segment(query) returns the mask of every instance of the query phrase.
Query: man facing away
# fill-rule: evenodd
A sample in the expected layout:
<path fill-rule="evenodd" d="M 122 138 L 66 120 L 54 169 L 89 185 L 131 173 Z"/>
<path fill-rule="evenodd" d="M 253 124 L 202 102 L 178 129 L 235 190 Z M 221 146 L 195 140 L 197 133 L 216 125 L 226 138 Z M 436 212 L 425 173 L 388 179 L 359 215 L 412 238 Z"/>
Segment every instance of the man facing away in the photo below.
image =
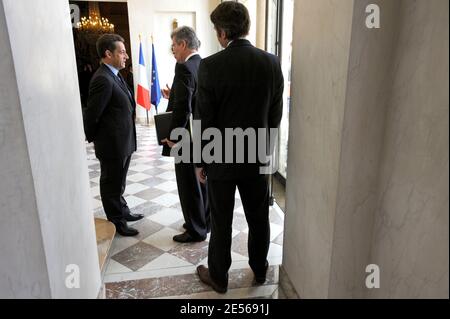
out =
<path fill-rule="evenodd" d="M 282 101 L 284 82 L 280 64 L 278 58 L 254 47 L 244 37 L 248 34 L 250 26 L 249 14 L 245 6 L 236 2 L 228 1 L 222 3 L 212 12 L 211 17 L 220 43 L 224 50 L 201 61 L 199 69 L 197 108 L 197 116 L 201 121 L 202 131 L 211 128 L 218 129 L 224 137 L 226 128 L 248 130 L 278 128 L 282 115 Z M 223 163 L 200 164 L 196 171 L 200 182 L 205 182 L 205 174 L 208 180 L 208 187 L 211 210 L 211 234 L 208 253 L 208 268 L 202 265 L 196 268 L 200 279 L 219 293 L 226 293 L 228 284 L 228 271 L 231 265 L 232 224 L 236 187 L 238 187 L 249 229 L 248 243 L 249 264 L 254 273 L 256 282 L 260 284 L 265 282 L 268 266 L 267 257 L 270 240 L 269 207 L 269 191 L 268 176 L 260 173 L 261 163 L 251 163 L 248 156 L 243 164 L 231 163 Z M 245 152 L 258 148 L 249 146 L 247 141 Z M 236 145 L 234 145 L 234 158 L 236 155 Z"/>
<path fill-rule="evenodd" d="M 135 125 L 136 107 L 134 98 L 119 71 L 125 67 L 128 57 L 122 36 L 114 34 L 105 34 L 99 38 L 96 44 L 98 54 L 102 62 L 99 68 L 95 73 L 90 84 L 87 106 L 83 113 L 85 134 L 88 142 L 93 142 L 96 156 L 99 160 L 101 169 L 100 184 L 100 192 L 103 206 L 108 220 L 112 222 L 116 227 L 117 232 L 123 236 L 134 236 L 138 234 L 137 230 L 128 226 L 126 221 L 136 221 L 145 217 L 140 214 L 132 214 L 123 196 L 126 185 L 126 177 L 132 154 L 136 149 L 136 129 Z"/>
<path fill-rule="evenodd" d="M 171 89 L 163 90 L 163 95 L 169 99 L 167 111 L 172 112 L 171 131 L 175 129 L 180 128 L 190 131 L 190 118 L 195 109 L 197 90 L 197 73 L 201 58 L 197 52 L 200 44 L 195 32 L 192 28 L 185 26 L 176 29 L 171 35 L 172 41 L 172 51 L 177 62 L 175 69 L 175 75 Z M 191 155 L 188 162 L 175 163 L 175 169 L 178 191 L 183 214 L 185 221 L 184 227 L 186 232 L 173 237 L 174 241 L 183 243 L 194 242 L 199 242 L 206 239 L 210 224 L 209 217 L 210 213 L 206 185 L 199 182 L 196 176 L 195 167 L 192 160 Z M 162 142 L 166 143 L 163 150 L 163 155 L 169 156 L 170 152 L 170 148 L 178 141 L 165 139 Z"/>

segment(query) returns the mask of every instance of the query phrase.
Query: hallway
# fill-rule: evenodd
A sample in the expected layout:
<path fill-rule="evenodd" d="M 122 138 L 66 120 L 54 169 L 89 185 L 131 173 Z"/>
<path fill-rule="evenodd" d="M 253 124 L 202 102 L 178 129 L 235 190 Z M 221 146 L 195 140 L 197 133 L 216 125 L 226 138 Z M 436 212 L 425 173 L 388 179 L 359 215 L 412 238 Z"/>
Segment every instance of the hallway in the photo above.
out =
<path fill-rule="evenodd" d="M 197 265 L 207 264 L 207 255 L 209 235 L 206 241 L 193 244 L 180 244 L 173 241 L 171 237 L 182 232 L 184 221 L 178 197 L 174 170 L 173 159 L 161 157 L 161 147 L 157 144 L 154 126 L 137 124 L 138 150 L 133 156 L 128 175 L 125 197 L 132 212 L 145 214 L 146 219 L 130 224 L 141 232 L 135 237 L 123 237 L 116 234 L 104 279 L 106 286 L 106 298 L 219 298 L 222 297 L 200 282 L 195 272 Z M 278 290 L 279 266 L 282 260 L 283 229 L 284 215 L 277 206 L 270 209 L 271 233 L 271 241 L 268 258 L 270 266 L 266 283 L 262 286 L 252 286 L 253 274 L 248 265 L 247 242 L 247 225 L 238 192 L 236 192 L 235 212 L 233 223 L 232 264 L 230 272 L 229 291 L 223 298 L 276 298 L 284 296 Z M 105 218 L 99 194 L 99 184 L 100 166 L 95 156 L 93 146 L 87 144 L 87 152 L 94 213 L 95 217 Z"/>

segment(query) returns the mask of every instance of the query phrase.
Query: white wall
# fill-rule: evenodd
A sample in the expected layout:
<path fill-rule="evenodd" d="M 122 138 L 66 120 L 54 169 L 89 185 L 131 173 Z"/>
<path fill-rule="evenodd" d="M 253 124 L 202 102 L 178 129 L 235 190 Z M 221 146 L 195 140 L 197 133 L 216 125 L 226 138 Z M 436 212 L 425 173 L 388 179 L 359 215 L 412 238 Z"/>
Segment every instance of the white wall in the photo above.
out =
<path fill-rule="evenodd" d="M 448 73 L 448 0 L 418 1 L 361 0 L 318 1 L 300 0 L 295 2 L 293 57 L 292 108 L 290 123 L 286 224 L 283 265 L 301 298 L 448 298 L 449 234 L 448 159 L 448 118 L 449 114 Z M 381 30 L 365 28 L 365 6 L 376 2 L 382 10 Z M 365 266 L 376 263 L 380 268 L 380 289 L 369 290 L 365 285 Z"/>
<path fill-rule="evenodd" d="M 384 143 L 385 120 L 389 90 L 392 84 L 390 73 L 399 21 L 398 17 L 400 1 L 376 0 L 383 14 L 383 24 L 380 30 L 365 28 L 366 13 L 365 9 L 368 4 L 373 4 L 374 0 L 360 0 L 355 2 L 352 31 L 352 39 L 349 56 L 345 111 L 341 143 L 341 151 L 334 234 L 329 297 L 346 298 L 361 298 L 368 291 L 365 286 L 366 266 L 372 263 L 370 257 L 374 216 L 377 204 L 380 158 Z"/>
<path fill-rule="evenodd" d="M 392 71 L 392 93 L 388 102 L 388 111 L 386 121 L 385 142 L 381 160 L 379 195 L 372 241 L 371 261 L 379 265 L 382 272 L 382 289 L 371 291 L 369 296 L 379 298 L 449 298 L 449 78 L 449 4 L 448 0 L 412 1 L 402 0 L 400 10 L 400 24 Z"/>
<path fill-rule="evenodd" d="M 308 0 L 295 0 L 292 79 L 288 169 L 287 182 L 285 232 L 283 265 L 301 297 L 323 298 L 328 296 L 328 288 L 334 228 L 340 153 L 340 145 L 345 107 L 347 74 L 353 11 L 353 0 L 312 1 Z"/>
<path fill-rule="evenodd" d="M 48 274 L 33 183 L 33 178 L 29 160 L 18 90 L 8 32 L 4 13 L 3 2 L 0 0 L 0 75 L 0 137 L 0 255 L 0 298 L 15 298 L 50 297 L 50 291 Z"/>
<path fill-rule="evenodd" d="M 1 280 L 7 283 L 1 285 L 1 295 L 6 297 L 65 298 L 96 298 L 100 287 L 100 275 L 94 225 L 90 200 L 90 191 L 75 58 L 68 1 L 53 0 L 50 5 L 48 0 L 27 1 L 23 0 L 2 0 L 3 7 L 0 11 L 1 23 L 8 28 L 1 27 L 2 76 L 2 84 L 1 113 L 3 138 L 1 154 L 2 177 L 0 181 L 2 211 L 1 236 Z M 66 266 L 70 264 L 77 264 L 80 269 L 81 287 L 77 289 L 66 289 Z"/>

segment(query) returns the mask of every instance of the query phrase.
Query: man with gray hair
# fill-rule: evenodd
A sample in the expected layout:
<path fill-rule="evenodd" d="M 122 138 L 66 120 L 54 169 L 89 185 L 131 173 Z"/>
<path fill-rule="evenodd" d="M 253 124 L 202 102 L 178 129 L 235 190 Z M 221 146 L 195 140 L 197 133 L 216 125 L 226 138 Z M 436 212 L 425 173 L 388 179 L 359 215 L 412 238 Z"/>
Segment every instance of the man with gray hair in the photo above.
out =
<path fill-rule="evenodd" d="M 175 69 L 175 75 L 171 89 L 163 90 L 163 96 L 169 99 L 167 111 L 172 113 L 171 131 L 178 128 L 184 128 L 190 131 L 190 116 L 194 113 L 197 91 L 197 74 L 201 58 L 198 53 L 200 42 L 197 37 L 195 32 L 191 27 L 184 26 L 174 30 L 171 35 L 172 41 L 172 51 L 177 63 Z M 200 183 L 196 177 L 195 168 L 191 154 L 190 159 L 187 163 L 181 162 L 175 164 L 175 170 L 180 201 L 185 221 L 184 227 L 186 232 L 173 237 L 174 241 L 183 243 L 192 242 L 199 242 L 205 240 L 209 229 L 209 210 L 206 185 Z M 179 141 L 166 139 L 161 142 L 166 144 L 163 149 L 163 156 L 170 156 L 170 149 Z"/>

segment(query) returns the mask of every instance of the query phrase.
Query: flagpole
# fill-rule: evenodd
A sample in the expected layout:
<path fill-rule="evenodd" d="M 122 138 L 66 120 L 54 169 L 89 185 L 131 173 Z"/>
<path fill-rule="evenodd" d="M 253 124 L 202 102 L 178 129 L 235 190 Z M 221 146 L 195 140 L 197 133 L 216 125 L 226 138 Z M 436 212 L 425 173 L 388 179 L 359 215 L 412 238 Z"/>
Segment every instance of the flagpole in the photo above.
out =
<path fill-rule="evenodd" d="M 148 111 L 146 108 L 146 121 L 147 125 L 149 124 L 149 120 Z M 143 35 L 139 34 L 139 41 L 142 46 L 142 36 Z"/>
<path fill-rule="evenodd" d="M 153 47 L 154 41 L 153 34 L 151 34 L 152 51 L 152 55 L 153 53 Z M 158 114 L 158 110 L 156 104 L 155 106 L 155 110 L 156 114 Z M 153 62 L 152 64 L 152 69 L 153 67 Z M 152 75 L 153 73 L 153 68 L 152 70 Z M 153 60 L 153 55 L 152 58 Z M 152 84 L 153 86 L 153 81 Z"/>

